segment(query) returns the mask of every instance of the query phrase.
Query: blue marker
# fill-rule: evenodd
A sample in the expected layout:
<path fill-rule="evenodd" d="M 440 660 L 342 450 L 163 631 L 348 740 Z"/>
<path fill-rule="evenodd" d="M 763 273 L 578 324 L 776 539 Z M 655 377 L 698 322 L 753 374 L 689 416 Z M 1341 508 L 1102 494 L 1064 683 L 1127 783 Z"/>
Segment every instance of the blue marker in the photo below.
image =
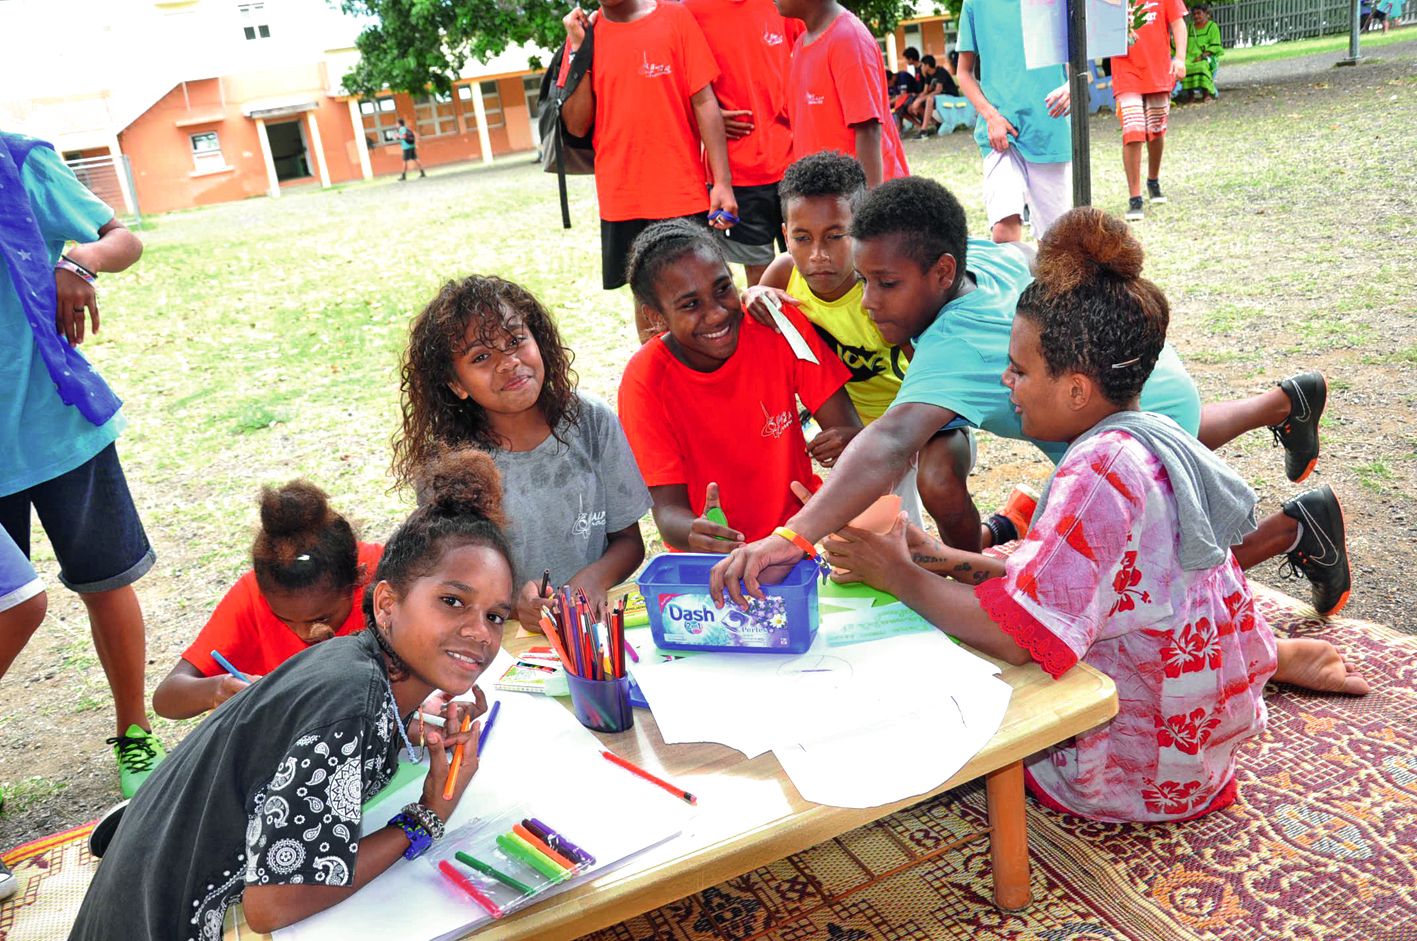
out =
<path fill-rule="evenodd" d="M 500 700 L 496 700 L 493 704 L 488 714 L 487 721 L 482 727 L 477 746 L 476 754 L 480 757 L 485 743 L 496 719 L 500 708 Z"/>
<path fill-rule="evenodd" d="M 218 650 L 213 649 L 210 653 L 211 657 L 225 670 L 232 676 L 243 682 L 250 683 L 249 678 L 228 661 Z"/>

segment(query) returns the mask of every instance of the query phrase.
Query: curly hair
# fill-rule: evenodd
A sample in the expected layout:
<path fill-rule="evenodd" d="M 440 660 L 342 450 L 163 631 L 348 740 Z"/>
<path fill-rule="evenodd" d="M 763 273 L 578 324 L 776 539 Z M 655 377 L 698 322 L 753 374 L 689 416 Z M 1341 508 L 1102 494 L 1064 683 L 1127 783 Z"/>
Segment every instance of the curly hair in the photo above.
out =
<path fill-rule="evenodd" d="M 1108 401 L 1122 408 L 1135 400 L 1152 371 L 1164 344 L 1169 323 L 1169 304 L 1156 284 L 1141 277 L 1144 250 L 1125 223 L 1095 208 L 1077 208 L 1063 215 L 1049 230 L 1039 245 L 1034 282 L 1021 294 L 1016 313 L 1038 324 L 1042 356 L 1052 377 L 1068 372 L 1081 372 L 1095 381 Z"/>
<path fill-rule="evenodd" d="M 338 591 L 351 591 L 361 578 L 356 537 L 350 522 L 330 507 L 326 493 L 307 480 L 294 480 L 280 487 L 263 487 L 260 496 L 260 527 L 252 546 L 252 561 L 257 584 L 263 594 L 303 590 L 317 586 Z"/>
<path fill-rule="evenodd" d="M 670 219 L 647 226 L 632 242 L 627 262 L 627 279 L 636 300 L 648 307 L 658 309 L 655 287 L 660 273 L 667 265 L 693 252 L 703 250 L 722 261 L 724 257 L 708 228 L 682 219 Z"/>
<path fill-rule="evenodd" d="M 520 285 L 494 276 L 473 275 L 460 281 L 448 281 L 411 323 L 409 342 L 401 368 L 402 426 L 393 439 L 393 471 L 398 484 L 410 484 L 419 468 L 444 448 L 470 446 L 490 451 L 502 446 L 483 408 L 470 399 L 460 399 L 451 391 L 454 361 L 474 343 L 499 348 L 509 319 L 518 316 L 539 347 L 545 375 L 536 405 L 559 440 L 564 428 L 579 420 L 579 400 L 575 393 L 577 378 L 572 366 L 574 353 L 565 346 L 553 319 L 537 298 Z"/>
<path fill-rule="evenodd" d="M 503 530 L 501 477 L 491 457 L 481 450 L 466 448 L 442 451 L 415 469 L 412 480 L 419 505 L 387 541 L 372 583 L 387 581 L 399 596 L 405 595 L 414 581 L 432 572 L 447 552 L 467 545 L 489 547 L 504 559 L 510 571 L 513 567 L 510 549 Z M 377 623 L 372 590 L 365 593 L 363 612 L 366 624 L 390 662 L 390 677 L 396 680 L 408 676 L 408 668 L 396 652 L 391 640 Z"/>
<path fill-rule="evenodd" d="M 851 236 L 858 241 L 896 235 L 903 236 L 902 246 L 907 254 L 923 271 L 928 271 L 945 253 L 954 257 L 959 277 L 965 270 L 968 232 L 964 211 L 956 198 L 943 186 L 936 181 L 920 177 L 905 177 L 887 181 L 869 193 L 855 213 L 850 230 Z"/>
<path fill-rule="evenodd" d="M 855 159 L 835 151 L 823 151 L 798 159 L 787 168 L 778 186 L 783 218 L 787 218 L 789 201 L 796 199 L 819 197 L 834 197 L 847 199 L 853 214 L 859 209 L 867 193 L 867 182 L 864 171 Z"/>

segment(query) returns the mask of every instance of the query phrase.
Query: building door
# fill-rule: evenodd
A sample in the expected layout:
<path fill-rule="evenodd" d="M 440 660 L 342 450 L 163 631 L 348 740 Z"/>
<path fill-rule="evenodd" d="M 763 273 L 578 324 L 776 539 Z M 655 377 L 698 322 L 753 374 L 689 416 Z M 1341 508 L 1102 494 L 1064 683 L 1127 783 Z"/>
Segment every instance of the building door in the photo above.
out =
<path fill-rule="evenodd" d="M 308 159 L 308 152 L 302 120 L 296 120 L 278 123 L 267 123 L 266 129 L 278 181 L 283 182 L 290 180 L 308 178 L 312 176 Z"/>

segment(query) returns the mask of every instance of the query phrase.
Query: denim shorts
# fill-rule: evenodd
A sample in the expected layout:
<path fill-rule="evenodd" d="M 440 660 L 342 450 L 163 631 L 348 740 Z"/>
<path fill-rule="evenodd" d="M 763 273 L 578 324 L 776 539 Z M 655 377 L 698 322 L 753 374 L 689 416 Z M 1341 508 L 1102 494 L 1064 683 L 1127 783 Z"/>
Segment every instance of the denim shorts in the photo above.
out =
<path fill-rule="evenodd" d="M 0 612 L 14 608 L 43 591 L 43 584 L 27 557 L 4 531 L 0 529 Z"/>
<path fill-rule="evenodd" d="M 73 470 L 17 493 L 0 496 L 0 525 L 25 557 L 29 557 L 31 506 L 51 543 L 60 566 L 60 581 L 69 589 L 81 594 L 109 591 L 135 583 L 156 561 L 124 477 L 114 443 L 110 444 L 91 459 Z"/>

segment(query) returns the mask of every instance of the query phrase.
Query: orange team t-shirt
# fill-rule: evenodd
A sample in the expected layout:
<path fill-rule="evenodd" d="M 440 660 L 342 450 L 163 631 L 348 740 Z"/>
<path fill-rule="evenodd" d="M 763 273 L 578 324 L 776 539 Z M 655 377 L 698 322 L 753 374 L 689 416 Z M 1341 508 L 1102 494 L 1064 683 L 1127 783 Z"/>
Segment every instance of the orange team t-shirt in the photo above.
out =
<path fill-rule="evenodd" d="M 691 15 L 680 3 L 661 0 L 650 14 L 628 23 L 611 22 L 602 15 L 595 20 L 592 78 L 596 102 L 593 144 L 596 155 L 596 184 L 602 220 L 662 219 L 708 211 L 709 204 L 700 138 L 690 98 L 718 78 L 718 69 L 701 30 Z"/>
<path fill-rule="evenodd" d="M 786 97 L 786 80 L 793 45 L 805 28 L 801 20 L 783 18 L 771 0 L 683 0 L 701 28 L 721 73 L 712 85 L 723 110 L 751 110 L 754 130 L 743 138 L 728 141 L 728 153 L 734 184 L 748 187 L 778 183 L 791 160 L 792 140 Z"/>
<path fill-rule="evenodd" d="M 1170 71 L 1171 58 L 1170 25 L 1188 14 L 1184 0 L 1161 0 L 1155 21 L 1137 30 L 1137 41 L 1130 46 L 1126 55 L 1111 59 L 1114 94 L 1148 94 L 1171 91 L 1176 83 Z"/>
<path fill-rule="evenodd" d="M 882 57 L 874 38 L 855 15 L 845 10 L 810 44 L 805 33 L 795 45 L 787 86 L 793 143 L 793 160 L 821 151 L 837 151 L 856 158 L 855 137 L 851 125 L 875 119 L 881 126 L 883 181 L 910 175 L 900 138 L 889 110 Z"/>
<path fill-rule="evenodd" d="M 714 372 L 700 372 L 680 363 L 660 336 L 641 347 L 628 362 L 619 391 L 619 413 L 637 463 L 648 487 L 685 484 L 694 514 L 703 513 L 707 483 L 718 482 L 723 513 L 730 524 L 750 541 L 765 537 L 801 508 L 789 485 L 795 479 L 815 492 L 821 481 L 813 472 L 797 411 L 797 400 L 814 413 L 850 378 L 847 370 L 795 308 L 783 309 L 811 347 L 821 365 L 797 359 L 783 337 L 744 315 L 736 352 Z"/>
<path fill-rule="evenodd" d="M 236 582 L 219 603 L 206 624 L 182 657 L 204 676 L 211 677 L 225 672 L 210 656 L 210 650 L 216 649 L 238 669 L 245 673 L 263 676 L 309 646 L 274 615 L 259 589 L 254 571 L 248 571 Z M 362 577 L 353 594 L 353 603 L 349 615 L 336 631 L 336 637 L 360 631 L 365 625 L 363 606 L 365 587 L 374 575 L 383 550 L 382 545 L 359 542 L 358 557 Z"/>

